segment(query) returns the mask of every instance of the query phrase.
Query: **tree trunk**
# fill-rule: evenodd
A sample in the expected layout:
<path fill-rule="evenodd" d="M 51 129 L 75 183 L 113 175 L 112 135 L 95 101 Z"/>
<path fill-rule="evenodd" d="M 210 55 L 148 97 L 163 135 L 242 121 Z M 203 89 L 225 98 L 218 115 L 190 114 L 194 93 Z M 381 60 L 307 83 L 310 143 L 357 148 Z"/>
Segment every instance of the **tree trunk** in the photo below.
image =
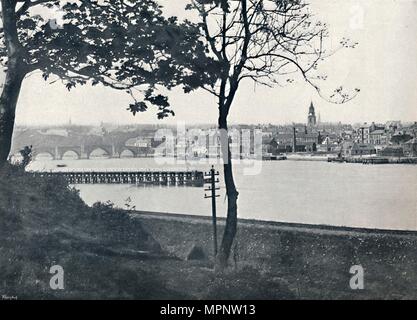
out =
<path fill-rule="evenodd" d="M 238 192 L 235 185 L 233 176 L 231 152 L 230 149 L 230 145 L 227 133 L 228 128 L 227 123 L 227 115 L 221 114 L 219 118 L 219 128 L 221 131 L 221 144 L 223 157 L 224 177 L 228 204 L 226 222 L 225 228 L 220 248 L 216 258 L 216 270 L 221 271 L 227 268 L 228 262 L 230 256 L 231 250 L 237 230 L 237 206 Z"/>
<path fill-rule="evenodd" d="M 10 152 L 15 119 L 15 112 L 18 99 L 22 83 L 24 77 L 24 73 L 20 71 L 16 67 L 9 65 L 2 93 L 0 99 L 0 166 L 6 163 Z"/>
<path fill-rule="evenodd" d="M 0 166 L 6 163 L 10 152 L 15 118 L 15 114 L 16 106 L 20 92 L 22 82 L 27 70 L 22 58 L 23 49 L 19 42 L 17 30 L 17 16 L 15 12 L 16 1 L 12 0 L 1 0 L 2 12 L 2 24 L 4 36 L 4 41 L 7 49 L 8 55 L 6 78 L 0 100 Z"/>

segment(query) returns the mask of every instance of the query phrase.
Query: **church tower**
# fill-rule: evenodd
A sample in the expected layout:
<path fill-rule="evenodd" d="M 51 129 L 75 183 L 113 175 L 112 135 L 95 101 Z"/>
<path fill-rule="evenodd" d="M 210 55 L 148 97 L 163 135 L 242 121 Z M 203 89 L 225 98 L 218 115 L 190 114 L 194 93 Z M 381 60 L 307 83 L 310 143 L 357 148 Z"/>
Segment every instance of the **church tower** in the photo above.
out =
<path fill-rule="evenodd" d="M 309 127 L 313 127 L 316 126 L 317 122 L 316 121 L 315 109 L 313 103 L 311 102 L 309 109 L 307 124 Z"/>

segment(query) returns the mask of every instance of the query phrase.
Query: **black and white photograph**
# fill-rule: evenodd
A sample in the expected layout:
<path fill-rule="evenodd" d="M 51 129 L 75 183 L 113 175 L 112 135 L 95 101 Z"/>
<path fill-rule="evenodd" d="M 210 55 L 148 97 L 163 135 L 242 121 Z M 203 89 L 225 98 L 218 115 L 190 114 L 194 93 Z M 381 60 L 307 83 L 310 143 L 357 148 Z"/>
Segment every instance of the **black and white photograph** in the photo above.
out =
<path fill-rule="evenodd" d="M 141 300 L 164 301 L 150 312 L 156 318 L 178 316 L 185 318 L 241 316 L 255 317 L 261 310 L 255 301 L 314 300 L 417 300 L 417 0 L 1 0 L 0 45 L 0 303 L 24 300 Z"/>

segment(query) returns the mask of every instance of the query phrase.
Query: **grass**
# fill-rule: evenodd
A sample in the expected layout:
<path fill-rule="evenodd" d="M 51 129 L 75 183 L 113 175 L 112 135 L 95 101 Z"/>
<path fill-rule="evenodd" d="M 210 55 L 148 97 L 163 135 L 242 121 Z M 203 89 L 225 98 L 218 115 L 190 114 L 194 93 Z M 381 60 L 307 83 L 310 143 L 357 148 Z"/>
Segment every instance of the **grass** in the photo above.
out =
<path fill-rule="evenodd" d="M 263 276 L 255 268 L 244 268 L 237 272 L 229 272 L 219 275 L 215 275 L 210 261 L 185 261 L 163 251 L 160 245 L 143 227 L 139 220 L 131 217 L 129 212 L 114 208 L 111 203 L 96 203 L 90 208 L 82 201 L 77 190 L 70 188 L 64 180 L 57 178 L 42 178 L 15 166 L 8 165 L 0 169 L 0 295 L 15 296 L 19 299 L 216 299 L 260 299 L 293 298 L 293 294 L 283 285 Z M 53 265 L 61 265 L 64 269 L 65 290 L 52 290 L 48 284 L 52 276 L 49 271 Z"/>
<path fill-rule="evenodd" d="M 25 172 L 14 165 L 1 168 L 0 176 L 0 294 L 14 295 L 20 299 L 83 298 L 87 299 L 104 298 L 131 298 L 139 299 L 168 297 L 174 294 L 166 288 L 156 271 L 148 268 L 144 262 L 154 255 L 162 255 L 159 244 L 145 231 L 137 220 L 131 219 L 128 213 L 113 208 L 111 204 L 97 204 L 91 208 L 84 203 L 75 189 L 69 188 L 65 181 L 57 178 L 42 178 Z M 50 277 L 49 268 L 56 264 L 63 266 L 65 273 L 65 290 L 53 291 L 49 286 Z M 135 252 L 135 265 L 129 263 L 132 258 L 125 258 L 123 252 Z"/>

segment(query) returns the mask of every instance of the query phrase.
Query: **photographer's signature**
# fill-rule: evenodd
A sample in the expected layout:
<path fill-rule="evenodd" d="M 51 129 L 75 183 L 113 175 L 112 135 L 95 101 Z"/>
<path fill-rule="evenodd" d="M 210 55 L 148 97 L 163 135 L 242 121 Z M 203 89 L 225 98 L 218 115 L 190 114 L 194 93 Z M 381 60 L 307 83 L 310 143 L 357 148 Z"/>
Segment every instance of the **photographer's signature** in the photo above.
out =
<path fill-rule="evenodd" d="M 4 300 L 16 300 L 18 299 L 17 296 L 1 295 L 1 299 Z"/>

